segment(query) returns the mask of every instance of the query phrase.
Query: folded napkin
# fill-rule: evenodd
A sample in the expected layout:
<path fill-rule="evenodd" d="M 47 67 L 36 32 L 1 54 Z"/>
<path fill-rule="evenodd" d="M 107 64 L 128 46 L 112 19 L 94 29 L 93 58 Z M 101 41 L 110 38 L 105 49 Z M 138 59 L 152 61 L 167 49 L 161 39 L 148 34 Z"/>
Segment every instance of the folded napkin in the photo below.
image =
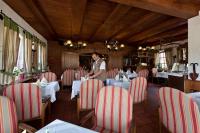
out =
<path fill-rule="evenodd" d="M 123 82 L 128 82 L 129 81 L 127 77 L 124 75 L 123 76 Z"/>
<path fill-rule="evenodd" d="M 81 82 L 85 81 L 89 79 L 89 77 L 81 77 Z"/>
<path fill-rule="evenodd" d="M 47 86 L 48 84 L 48 82 L 46 78 L 44 77 L 43 77 L 40 83 L 41 86 L 44 87 L 42 86 Z"/>
<path fill-rule="evenodd" d="M 119 75 L 118 73 L 115 77 L 115 80 L 119 80 Z"/>

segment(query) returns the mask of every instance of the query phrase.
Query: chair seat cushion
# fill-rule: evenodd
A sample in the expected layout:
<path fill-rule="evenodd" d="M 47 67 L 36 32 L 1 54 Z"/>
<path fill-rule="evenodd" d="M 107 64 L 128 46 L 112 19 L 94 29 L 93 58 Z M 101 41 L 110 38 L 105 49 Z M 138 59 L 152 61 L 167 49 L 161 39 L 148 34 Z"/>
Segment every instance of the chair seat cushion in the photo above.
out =
<path fill-rule="evenodd" d="M 108 129 L 103 128 L 98 126 L 94 126 L 96 127 L 93 127 L 93 131 L 94 130 L 101 133 L 118 133 L 113 131 L 112 131 Z"/>

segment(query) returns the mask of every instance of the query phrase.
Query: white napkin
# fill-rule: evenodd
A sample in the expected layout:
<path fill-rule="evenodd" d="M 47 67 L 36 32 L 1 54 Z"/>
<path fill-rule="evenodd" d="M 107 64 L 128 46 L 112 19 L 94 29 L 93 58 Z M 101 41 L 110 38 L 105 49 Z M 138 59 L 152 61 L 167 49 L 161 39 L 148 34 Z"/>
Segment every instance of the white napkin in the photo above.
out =
<path fill-rule="evenodd" d="M 119 80 L 119 75 L 118 73 L 115 77 L 115 80 Z"/>
<path fill-rule="evenodd" d="M 81 77 L 81 82 L 83 82 L 89 79 L 89 77 Z"/>
<path fill-rule="evenodd" d="M 123 76 L 123 82 L 128 82 L 128 80 L 126 76 L 124 74 Z"/>
<path fill-rule="evenodd" d="M 42 86 L 47 86 L 48 84 L 48 82 L 46 78 L 44 77 L 43 77 L 40 84 Z"/>

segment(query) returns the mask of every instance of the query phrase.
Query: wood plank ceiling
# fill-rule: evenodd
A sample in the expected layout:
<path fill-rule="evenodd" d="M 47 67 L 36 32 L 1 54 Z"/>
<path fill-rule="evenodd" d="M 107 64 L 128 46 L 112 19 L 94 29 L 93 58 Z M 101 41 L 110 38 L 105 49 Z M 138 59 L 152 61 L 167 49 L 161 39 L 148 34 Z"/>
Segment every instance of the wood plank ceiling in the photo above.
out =
<path fill-rule="evenodd" d="M 79 40 L 84 40 L 90 42 L 94 42 L 99 41 L 104 42 L 108 39 L 115 39 L 121 42 L 132 45 L 145 43 L 154 44 L 159 43 L 160 40 L 174 40 L 172 41 L 181 40 L 187 38 L 187 19 L 197 15 L 200 8 L 200 0 L 13 0 L 3 0 L 9 5 L 32 26 L 49 40 L 62 40 L 66 39 Z"/>

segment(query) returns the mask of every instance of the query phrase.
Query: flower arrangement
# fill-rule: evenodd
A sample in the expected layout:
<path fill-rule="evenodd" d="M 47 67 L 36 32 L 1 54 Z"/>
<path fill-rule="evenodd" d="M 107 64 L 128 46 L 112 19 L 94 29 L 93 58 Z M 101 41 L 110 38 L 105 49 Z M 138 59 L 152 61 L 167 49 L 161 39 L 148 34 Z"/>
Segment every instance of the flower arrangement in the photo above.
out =
<path fill-rule="evenodd" d="M 13 75 L 16 76 L 20 75 L 18 74 L 22 72 L 21 71 L 18 67 L 14 67 L 13 71 Z"/>

